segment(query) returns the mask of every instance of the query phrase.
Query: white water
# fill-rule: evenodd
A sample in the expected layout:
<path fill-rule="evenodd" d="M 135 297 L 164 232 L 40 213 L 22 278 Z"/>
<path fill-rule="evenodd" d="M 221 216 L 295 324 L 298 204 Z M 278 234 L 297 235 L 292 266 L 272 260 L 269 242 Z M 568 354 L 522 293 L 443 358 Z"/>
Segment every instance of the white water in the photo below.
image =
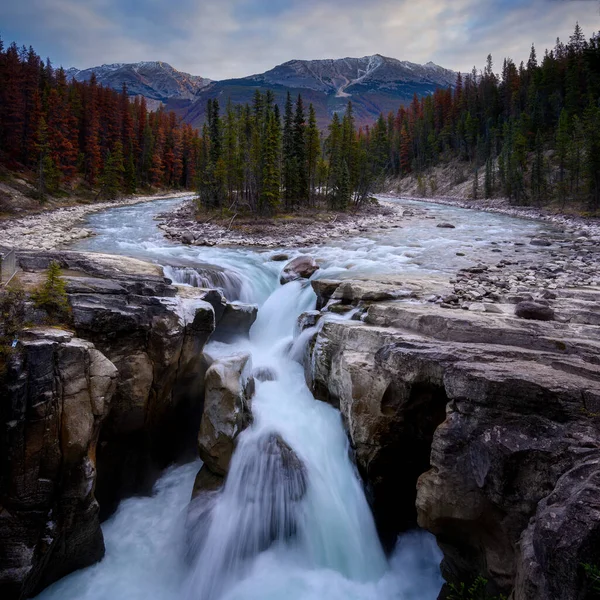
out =
<path fill-rule="evenodd" d="M 310 286 L 298 281 L 279 287 L 278 276 L 283 264 L 269 261 L 269 252 L 215 248 L 191 248 L 166 242 L 154 225 L 153 215 L 177 204 L 169 200 L 147 205 L 115 209 L 94 215 L 89 222 L 100 234 L 79 244 L 79 248 L 116 252 L 152 260 L 167 266 L 167 275 L 185 284 L 219 286 L 230 299 L 260 304 L 259 315 L 248 340 L 209 344 L 213 356 L 249 350 L 254 367 L 269 367 L 276 375 L 275 381 L 257 382 L 253 404 L 254 424 L 240 436 L 225 487 L 218 495 L 198 500 L 191 513 L 206 517 L 193 528 L 194 521 L 186 522 L 190 494 L 198 463 L 171 469 L 159 481 L 152 497 L 125 500 L 112 518 L 103 525 L 108 553 L 101 563 L 65 578 L 38 596 L 44 600 L 316 600 L 434 600 L 441 586 L 438 566 L 441 554 L 431 537 L 420 532 L 403 536 L 389 561 L 383 554 L 360 480 L 349 457 L 348 443 L 338 411 L 314 399 L 305 385 L 301 366 L 291 358 L 300 354 L 304 338 L 292 340 L 298 314 L 314 307 L 315 296 Z M 386 273 L 447 271 L 465 266 L 506 238 L 538 231 L 535 224 L 497 216 L 469 213 L 470 220 L 458 222 L 456 231 L 435 229 L 435 222 L 406 230 L 388 230 L 368 237 L 354 238 L 309 250 L 324 264 L 316 276 L 325 277 Z M 287 470 L 280 454 L 271 452 L 274 432 L 286 442 L 304 464 L 305 478 Z M 445 220 L 457 220 L 465 212 L 435 207 L 430 209 Z M 473 259 L 455 257 L 458 249 L 473 252 Z M 485 222 L 485 240 L 475 241 L 474 231 L 480 234 Z"/>

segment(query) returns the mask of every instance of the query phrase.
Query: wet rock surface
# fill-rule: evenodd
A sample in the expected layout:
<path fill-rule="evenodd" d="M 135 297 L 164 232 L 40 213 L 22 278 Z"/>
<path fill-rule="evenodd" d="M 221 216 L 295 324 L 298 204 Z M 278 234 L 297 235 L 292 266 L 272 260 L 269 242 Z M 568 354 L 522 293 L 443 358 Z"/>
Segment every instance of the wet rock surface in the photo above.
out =
<path fill-rule="evenodd" d="M 240 354 L 217 360 L 212 363 L 205 376 L 205 393 L 204 408 L 198 436 L 198 444 L 199 454 L 204 463 L 202 470 L 207 469 L 215 475 L 223 477 L 227 474 L 233 453 L 237 436 L 252 422 L 251 411 L 251 400 L 254 388 L 252 374 L 251 358 L 249 354 Z"/>
<path fill-rule="evenodd" d="M 299 279 L 308 279 L 320 268 L 313 256 L 300 256 L 295 258 L 286 265 L 283 270 L 280 277 L 280 282 L 282 285 Z"/>

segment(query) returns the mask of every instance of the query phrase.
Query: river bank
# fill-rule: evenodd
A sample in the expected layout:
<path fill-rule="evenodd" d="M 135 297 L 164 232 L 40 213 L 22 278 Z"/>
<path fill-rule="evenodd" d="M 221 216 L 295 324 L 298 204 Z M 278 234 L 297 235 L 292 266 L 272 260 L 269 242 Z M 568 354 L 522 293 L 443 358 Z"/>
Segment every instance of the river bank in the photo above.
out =
<path fill-rule="evenodd" d="M 85 218 L 91 214 L 120 206 L 127 206 L 167 198 L 185 197 L 190 196 L 190 192 L 180 192 L 178 193 L 165 193 L 154 195 L 134 196 L 112 201 L 58 208 L 17 218 L 11 218 L 0 221 L 0 247 L 15 248 L 27 250 L 48 250 L 60 248 L 66 244 L 89 237 L 94 234 L 90 229 L 82 226 Z"/>
<path fill-rule="evenodd" d="M 567 233 L 572 233 L 576 234 L 580 231 L 584 231 L 589 236 L 600 236 L 600 218 L 585 217 L 554 212 L 541 207 L 517 206 L 510 204 L 509 200 L 504 198 L 484 199 L 475 200 L 458 197 L 423 197 L 407 195 L 401 195 L 401 197 L 412 201 L 436 204 L 504 215 L 512 217 L 544 222 L 563 229 Z M 398 198 L 399 194 L 388 193 L 379 195 L 379 199 Z"/>

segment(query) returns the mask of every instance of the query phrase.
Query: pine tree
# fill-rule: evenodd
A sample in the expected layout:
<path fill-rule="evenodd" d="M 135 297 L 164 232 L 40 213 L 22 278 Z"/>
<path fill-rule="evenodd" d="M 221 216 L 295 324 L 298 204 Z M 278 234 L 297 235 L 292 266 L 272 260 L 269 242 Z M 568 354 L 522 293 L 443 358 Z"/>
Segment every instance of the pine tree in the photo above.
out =
<path fill-rule="evenodd" d="M 273 113 L 269 112 L 266 118 L 266 129 L 265 142 L 263 146 L 263 166 L 260 205 L 260 212 L 266 212 L 273 213 L 278 209 L 280 202 L 280 185 L 281 175 L 279 167 L 279 135 L 278 133 L 279 125 Z"/>
<path fill-rule="evenodd" d="M 105 162 L 104 170 L 100 179 L 101 190 L 100 194 L 105 198 L 112 199 L 117 198 L 123 188 L 123 179 L 125 171 L 122 145 L 119 140 L 115 145 L 113 151 L 109 153 Z"/>
<path fill-rule="evenodd" d="M 535 154 L 532 166 L 531 175 L 531 185 L 532 197 L 536 203 L 540 204 L 545 196 L 546 190 L 545 167 L 545 163 L 541 133 L 538 131 L 536 136 L 535 145 Z"/>
<path fill-rule="evenodd" d="M 303 102 L 300 94 L 297 99 L 293 127 L 293 156 L 297 170 L 296 187 L 294 190 L 294 198 L 297 204 L 307 203 L 309 195 L 309 182 L 307 156 L 306 141 L 306 123 Z"/>
<path fill-rule="evenodd" d="M 294 152 L 294 128 L 293 105 L 290 92 L 288 90 L 284 111 L 283 134 L 283 185 L 285 194 L 286 208 L 290 209 L 294 199 L 294 195 L 297 188 L 297 167 Z"/>
<path fill-rule="evenodd" d="M 309 106 L 309 115 L 308 126 L 306 130 L 307 171 L 309 188 L 309 204 L 314 207 L 315 201 L 315 192 L 317 176 L 317 169 L 321 152 L 319 131 L 317 126 L 315 110 L 311 102 Z"/>

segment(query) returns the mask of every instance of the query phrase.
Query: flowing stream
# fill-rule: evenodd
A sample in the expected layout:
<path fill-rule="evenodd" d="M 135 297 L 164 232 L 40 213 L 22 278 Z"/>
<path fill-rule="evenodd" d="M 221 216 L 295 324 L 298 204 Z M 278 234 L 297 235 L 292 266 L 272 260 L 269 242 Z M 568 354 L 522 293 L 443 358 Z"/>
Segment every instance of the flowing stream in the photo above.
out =
<path fill-rule="evenodd" d="M 254 423 L 240 436 L 225 487 L 197 509 L 203 516 L 198 527 L 190 527 L 187 518 L 192 486 L 200 462 L 170 468 L 159 480 L 151 497 L 127 499 L 103 526 L 107 554 L 100 563 L 62 579 L 38 596 L 44 600 L 363 600 L 435 600 L 442 584 L 438 567 L 441 555 L 432 537 L 421 532 L 403 535 L 390 558 L 383 554 L 359 477 L 350 459 L 348 444 L 338 411 L 324 403 L 315 401 L 305 384 L 301 365 L 292 359 L 295 323 L 299 314 L 314 307 L 315 296 L 308 282 L 293 282 L 281 287 L 277 279 L 284 264 L 270 261 L 271 251 L 181 246 L 167 241 L 156 226 L 155 215 L 170 210 L 182 201 L 177 199 L 112 209 L 91 216 L 88 224 L 98 235 L 77 244 L 77 249 L 117 253 L 151 260 L 165 266 L 166 274 L 178 283 L 221 288 L 230 300 L 256 303 L 261 308 L 248 340 L 209 344 L 208 351 L 219 357 L 249 351 L 254 368 L 263 367 L 274 375 L 271 381 L 257 382 L 253 405 Z M 452 272 L 516 238 L 538 234 L 541 225 L 500 216 L 428 205 L 430 215 L 457 223 L 456 229 L 436 229 L 435 221 L 423 219 L 406 228 L 387 229 L 302 250 L 317 257 L 323 264 L 317 278 L 417 273 L 427 275 Z M 299 469 L 276 451 L 274 439 L 282 439 L 303 466 Z"/>

